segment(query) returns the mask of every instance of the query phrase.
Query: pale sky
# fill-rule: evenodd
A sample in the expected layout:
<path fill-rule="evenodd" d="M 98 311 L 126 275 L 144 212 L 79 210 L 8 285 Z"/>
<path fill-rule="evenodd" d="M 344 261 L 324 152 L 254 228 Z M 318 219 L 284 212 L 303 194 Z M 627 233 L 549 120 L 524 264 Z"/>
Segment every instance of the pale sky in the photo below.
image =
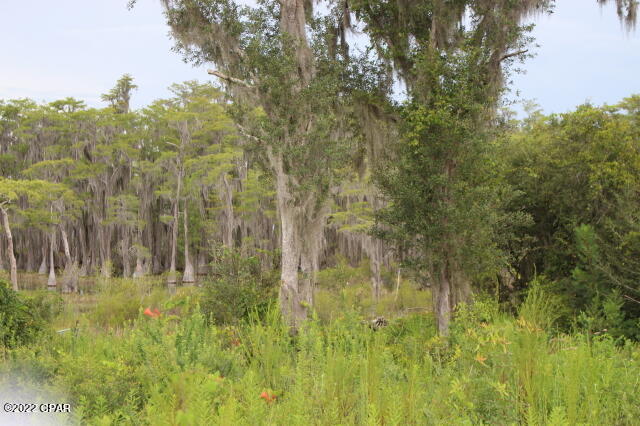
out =
<path fill-rule="evenodd" d="M 172 44 L 158 0 L 139 0 L 134 10 L 128 11 L 124 0 L 0 0 L 0 99 L 27 97 L 40 101 L 50 101 L 69 96 L 84 100 L 91 106 L 101 106 L 100 94 L 108 91 L 122 74 L 131 73 L 139 87 L 132 97 L 132 107 L 139 108 L 158 98 L 170 96 L 166 88 L 171 84 L 191 79 L 210 80 L 204 67 L 196 68 L 184 63 L 179 55 L 171 51 Z M 537 57 L 524 63 L 525 75 L 515 75 L 513 89 L 524 99 L 535 100 L 546 113 L 567 111 L 588 100 L 595 104 L 614 103 L 627 96 L 640 92 L 640 30 L 629 34 L 620 27 L 613 5 L 600 9 L 594 0 L 558 0 L 555 14 L 536 18 L 537 26 L 533 33 L 541 47 L 535 49 Z"/>

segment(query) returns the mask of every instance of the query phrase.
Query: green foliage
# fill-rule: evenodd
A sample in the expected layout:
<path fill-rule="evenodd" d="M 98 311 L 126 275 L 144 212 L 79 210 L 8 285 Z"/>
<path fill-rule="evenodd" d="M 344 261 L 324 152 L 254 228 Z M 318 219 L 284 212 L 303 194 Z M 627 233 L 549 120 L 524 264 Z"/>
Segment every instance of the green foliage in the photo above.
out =
<path fill-rule="evenodd" d="M 100 288 L 101 297 L 98 300 L 93 311 L 91 313 L 92 321 L 102 327 L 110 327 L 119 328 L 132 321 L 139 316 L 140 311 L 147 307 L 153 307 L 158 308 L 165 298 L 165 291 L 157 287 L 155 281 L 145 280 L 119 279 L 111 279 L 101 283 Z"/>
<path fill-rule="evenodd" d="M 176 306 L 194 306 L 188 299 L 208 290 L 191 287 L 159 302 L 163 315 L 157 318 L 140 315 L 116 332 L 84 320 L 76 332 L 38 337 L 32 345 L 9 349 L 0 365 L 0 378 L 10 371 L 15 380 L 36 387 L 64 390 L 79 424 L 145 423 L 170 424 L 587 424 L 635 424 L 640 412 L 637 402 L 640 348 L 629 341 L 617 346 L 610 334 L 552 334 L 553 300 L 541 287 L 531 290 L 517 320 L 501 312 L 496 299 L 480 296 L 478 304 L 460 305 L 448 341 L 436 335 L 434 321 L 430 314 L 411 314 L 391 318 L 388 326 L 374 331 L 348 306 L 335 311 L 328 322 L 308 321 L 293 338 L 275 310 L 268 310 L 260 321 L 256 316 L 231 328 L 208 325 L 200 309 L 176 310 Z M 116 289 L 105 286 L 95 297 L 109 299 Z M 126 283 L 115 286 L 124 290 Z"/>
<path fill-rule="evenodd" d="M 494 146 L 489 142 L 495 134 L 487 124 L 491 120 L 492 88 L 484 81 L 481 49 L 466 44 L 454 52 L 425 52 L 415 59 L 422 73 L 420 90 L 401 109 L 402 117 L 401 136 L 393 146 L 394 158 L 376 171 L 374 178 L 388 204 L 376 214 L 376 230 L 378 235 L 394 243 L 405 255 L 405 263 L 416 271 L 423 284 L 429 283 L 438 289 L 443 282 L 451 286 L 453 308 L 458 302 L 458 294 L 468 293 L 468 282 L 478 283 L 497 273 L 507 263 L 508 255 L 505 249 L 510 235 L 507 231 L 518 224 L 526 223 L 527 217 L 520 211 L 507 211 L 503 208 L 514 195 L 512 188 L 501 180 L 494 156 Z"/>
<path fill-rule="evenodd" d="M 520 278 L 516 285 L 521 287 L 537 274 L 544 274 L 553 284 L 554 290 L 569 311 L 569 317 L 575 317 L 582 312 L 601 328 L 609 328 L 630 337 L 638 338 L 637 322 L 640 317 L 640 304 L 634 301 L 639 295 L 640 264 L 637 260 L 640 253 L 640 221 L 638 216 L 640 187 L 639 124 L 632 97 L 614 106 L 596 107 L 584 104 L 574 112 L 546 117 L 538 113 L 526 120 L 521 128 L 509 135 L 502 151 L 505 159 L 505 179 L 518 190 L 517 196 L 511 199 L 510 208 L 527 212 L 533 219 L 531 224 L 521 227 L 517 232 L 520 243 L 511 245 L 514 269 Z"/>
<path fill-rule="evenodd" d="M 44 323 L 41 314 L 46 313 L 39 309 L 40 305 L 25 299 L 10 288 L 10 284 L 3 278 L 0 282 L 0 347 L 4 349 L 19 346 L 30 342 L 36 338 L 39 333 L 44 329 Z"/>
<path fill-rule="evenodd" d="M 275 300 L 278 281 L 278 271 L 263 271 L 258 257 L 243 257 L 239 251 L 224 248 L 218 258 L 212 265 L 211 275 L 203 283 L 204 293 L 200 302 L 203 314 L 214 324 L 232 324 L 247 318 L 255 312 L 261 316 L 265 314 L 269 306 L 273 304 Z"/>

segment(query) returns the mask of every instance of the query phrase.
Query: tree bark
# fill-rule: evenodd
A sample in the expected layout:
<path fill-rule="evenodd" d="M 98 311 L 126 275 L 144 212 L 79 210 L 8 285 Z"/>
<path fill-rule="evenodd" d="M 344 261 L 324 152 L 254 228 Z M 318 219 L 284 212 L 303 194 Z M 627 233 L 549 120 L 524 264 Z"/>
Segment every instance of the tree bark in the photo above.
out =
<path fill-rule="evenodd" d="M 276 195 L 281 224 L 282 247 L 280 301 L 283 316 L 294 330 L 307 318 L 308 312 L 313 303 L 313 288 L 318 262 L 319 246 L 321 238 L 323 211 L 317 208 L 317 199 L 313 190 L 297 197 L 291 192 L 298 188 L 296 183 L 283 167 L 283 153 L 273 153 L 270 148 L 267 153 L 276 179 Z M 299 82 L 291 88 L 291 96 L 296 96 L 311 80 L 315 71 L 312 53 L 307 40 L 306 25 L 305 0 L 280 0 L 280 29 L 283 34 L 291 38 L 297 70 L 291 77 Z M 310 123 L 301 118 L 300 137 L 305 138 L 306 129 Z M 285 134 L 283 142 L 287 145 L 289 136 Z M 298 272 L 303 272 L 300 280 Z"/>
<path fill-rule="evenodd" d="M 174 215 L 172 227 L 171 257 L 170 262 L 170 269 L 167 281 L 170 284 L 175 284 L 177 279 L 176 276 L 176 262 L 177 250 L 179 210 L 179 204 L 181 191 L 182 179 L 182 170 L 180 170 L 178 174 L 178 178 L 176 194 L 176 198 L 174 204 Z"/>
<path fill-rule="evenodd" d="M 129 255 L 129 239 L 130 239 L 128 230 L 123 228 L 123 234 L 121 244 L 122 257 L 123 267 L 123 277 L 128 279 L 131 275 L 131 269 Z"/>
<path fill-rule="evenodd" d="M 10 277 L 12 285 L 13 290 L 18 291 L 17 268 L 16 258 L 15 257 L 13 243 L 13 238 L 9 223 L 7 211 L 3 208 L 0 208 L 0 213 L 2 216 L 3 227 L 7 238 L 7 254 L 9 259 L 10 269 Z"/>
<path fill-rule="evenodd" d="M 382 285 L 382 263 L 383 251 L 382 242 L 378 239 L 373 237 L 367 236 L 370 241 L 368 253 L 369 257 L 371 274 L 372 288 L 373 297 L 376 302 L 378 302 L 380 298 Z"/>
<path fill-rule="evenodd" d="M 283 316 L 291 327 L 295 330 L 308 316 L 309 310 L 313 304 L 313 293 L 316 277 L 321 238 L 326 212 L 324 208 L 316 208 L 316 198 L 309 192 L 305 201 L 300 205 L 291 192 L 291 185 L 289 176 L 284 173 L 282 155 L 273 155 L 269 154 L 276 176 L 276 195 L 281 225 L 282 250 L 281 255 L 281 285 L 279 295 L 281 309 Z"/>
<path fill-rule="evenodd" d="M 184 216 L 183 220 L 184 226 L 184 248 L 185 266 L 183 276 L 183 283 L 195 283 L 194 268 L 190 258 L 189 251 L 188 226 L 188 218 L 187 201 L 185 198 L 184 205 Z"/>
<path fill-rule="evenodd" d="M 47 283 L 48 287 L 54 287 L 57 285 L 54 264 L 54 245 L 55 231 L 51 232 L 50 240 L 49 263 L 49 275 Z"/>
<path fill-rule="evenodd" d="M 26 233 L 26 240 L 24 241 L 24 245 L 26 253 L 26 265 L 25 270 L 31 273 L 36 271 L 35 266 L 36 266 L 35 253 L 31 248 L 36 246 L 34 239 L 34 234 L 31 230 Z"/>
<path fill-rule="evenodd" d="M 111 259 L 111 233 L 108 227 L 110 225 L 100 225 L 99 238 L 100 251 L 101 261 L 101 275 L 106 278 L 109 278 L 111 275 L 112 264 Z"/>
<path fill-rule="evenodd" d="M 451 284 L 448 266 L 444 266 L 440 272 L 440 276 L 433 289 L 434 291 L 434 302 L 438 332 L 442 336 L 447 336 L 449 333 L 449 326 L 451 318 L 451 303 L 450 299 L 451 293 Z"/>
<path fill-rule="evenodd" d="M 72 264 L 72 259 L 69 246 L 68 237 L 63 225 L 61 224 L 60 223 L 60 228 L 65 256 L 65 262 L 66 260 L 65 268 Z"/>
<path fill-rule="evenodd" d="M 133 278 L 139 278 L 145 275 L 144 259 L 139 248 L 143 246 L 144 242 L 143 235 L 143 231 L 138 229 L 137 234 L 137 243 L 139 247 L 136 250 L 136 263 L 135 268 L 133 274 Z"/>
<path fill-rule="evenodd" d="M 307 307 L 304 302 L 311 303 L 311 294 L 304 294 L 304 289 L 299 288 L 298 275 L 298 271 L 300 263 L 300 238 L 296 231 L 295 216 L 293 209 L 279 201 L 279 210 L 281 222 L 282 245 L 281 256 L 281 284 L 279 295 L 281 308 L 283 315 L 290 325 L 294 327 L 307 318 Z"/>
<path fill-rule="evenodd" d="M 224 216 L 225 218 L 223 228 L 223 244 L 231 249 L 234 245 L 233 236 L 234 223 L 233 204 L 233 191 L 228 181 L 226 174 L 222 177 L 223 185 L 221 199 L 224 204 Z"/>
<path fill-rule="evenodd" d="M 206 275 L 208 272 L 208 264 L 206 254 L 204 250 L 200 249 L 199 251 L 198 249 L 197 262 L 197 275 Z"/>
<path fill-rule="evenodd" d="M 45 244 L 42 245 L 42 260 L 40 266 L 38 270 L 38 274 L 43 275 L 45 275 L 47 271 L 47 252 L 46 241 L 45 239 Z"/>

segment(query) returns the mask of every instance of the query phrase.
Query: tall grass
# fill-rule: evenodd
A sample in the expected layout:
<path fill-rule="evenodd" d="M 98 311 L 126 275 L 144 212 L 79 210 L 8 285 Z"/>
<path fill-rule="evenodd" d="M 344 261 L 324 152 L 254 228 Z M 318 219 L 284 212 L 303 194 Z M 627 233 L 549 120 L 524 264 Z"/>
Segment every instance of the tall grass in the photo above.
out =
<path fill-rule="evenodd" d="M 369 327 L 358 309 L 343 308 L 329 320 L 315 316 L 292 337 L 274 308 L 261 321 L 256 317 L 234 327 L 210 326 L 197 306 L 196 288 L 154 301 L 164 314 L 156 319 L 141 314 L 143 305 L 153 301 L 154 288 L 140 290 L 136 314 L 114 329 L 109 321 L 99 319 L 100 306 L 118 300 L 116 288 L 109 288 L 98 296 L 95 310 L 83 314 L 88 325 L 76 333 L 46 334 L 37 343 L 8 351 L 0 371 L 42 388 L 63 389 L 72 401 L 75 420 L 83 424 L 261 425 L 310 425 L 356 424 L 361 425 L 487 424 L 571 425 L 576 424 L 637 424 L 640 417 L 640 348 L 634 343 L 617 344 L 608 335 L 592 336 L 578 332 L 564 336 L 554 332 L 552 302 L 542 291 L 532 292 L 515 319 L 501 312 L 489 298 L 459 309 L 448 340 L 437 337 L 430 314 L 410 313 L 391 320 L 389 326 L 375 331 Z M 132 290 L 123 284 L 122 291 Z"/>

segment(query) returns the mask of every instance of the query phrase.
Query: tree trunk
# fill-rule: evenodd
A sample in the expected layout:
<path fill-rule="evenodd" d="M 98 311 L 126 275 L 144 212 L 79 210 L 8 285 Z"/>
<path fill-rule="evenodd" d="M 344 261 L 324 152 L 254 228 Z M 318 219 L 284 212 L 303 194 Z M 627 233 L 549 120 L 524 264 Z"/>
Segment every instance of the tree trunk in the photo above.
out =
<path fill-rule="evenodd" d="M 42 260 L 38 270 L 38 274 L 43 275 L 45 275 L 47 271 L 47 251 L 46 242 L 45 240 L 45 244 L 42 245 Z"/>
<path fill-rule="evenodd" d="M 400 285 L 401 281 L 401 269 L 402 268 L 398 267 L 397 274 L 396 286 L 395 291 L 394 302 L 397 302 L 399 294 Z"/>
<path fill-rule="evenodd" d="M 4 271 L 5 270 L 4 263 L 4 251 L 3 247 L 4 247 L 2 243 L 3 243 L 1 236 L 0 237 L 0 271 Z"/>
<path fill-rule="evenodd" d="M 201 248 L 199 251 L 198 249 L 197 262 L 197 275 L 206 275 L 208 272 L 208 265 L 207 261 L 206 254 Z"/>
<path fill-rule="evenodd" d="M 106 278 L 111 277 L 112 262 L 111 261 L 111 247 L 110 243 L 111 239 L 111 233 L 109 229 L 108 230 L 109 225 L 100 225 L 99 238 L 101 262 L 101 275 Z"/>
<path fill-rule="evenodd" d="M 15 257 L 13 243 L 13 238 L 9 223 L 7 211 L 3 208 L 0 208 L 0 213 L 2 216 L 3 227 L 7 238 L 7 254 L 9 259 L 10 269 L 10 277 L 13 289 L 13 290 L 18 291 L 17 268 L 16 258 Z"/>
<path fill-rule="evenodd" d="M 184 227 L 184 249 L 185 265 L 183 277 L 183 283 L 194 283 L 195 281 L 193 264 L 192 263 L 189 254 L 188 226 L 188 220 L 187 201 L 185 198 L 184 205 L 184 215 L 183 219 Z"/>
<path fill-rule="evenodd" d="M 145 270 L 144 259 L 142 255 L 140 247 L 144 246 L 143 230 L 137 230 L 137 242 L 138 246 L 136 250 L 136 263 L 135 268 L 133 274 L 133 278 L 139 278 L 145 276 Z"/>
<path fill-rule="evenodd" d="M 318 260 L 325 215 L 326 211 L 324 207 L 317 209 L 316 200 L 312 193 L 306 193 L 307 197 L 300 207 L 291 192 L 291 185 L 289 177 L 284 173 L 282 154 L 275 156 L 270 153 L 269 157 L 274 169 L 276 177 L 276 194 L 281 226 L 282 249 L 281 253 L 281 285 L 279 295 L 281 311 L 290 326 L 296 329 L 308 316 L 308 312 L 313 304 L 313 293 L 318 265 Z"/>
<path fill-rule="evenodd" d="M 369 240 L 369 248 L 368 252 L 370 264 L 373 297 L 376 302 L 379 302 L 382 286 L 382 260 L 384 254 L 383 251 L 382 242 L 378 239 L 373 237 L 367 236 Z"/>
<path fill-rule="evenodd" d="M 144 265 L 142 257 L 138 256 L 136 258 L 136 264 L 135 269 L 133 274 L 133 278 L 139 278 L 144 276 L 145 274 Z"/>
<path fill-rule="evenodd" d="M 224 245 L 230 248 L 234 247 L 233 234 L 234 225 L 233 204 L 233 192 L 225 173 L 222 179 L 224 184 L 221 193 L 221 199 L 224 205 L 223 241 Z"/>
<path fill-rule="evenodd" d="M 432 288 L 432 294 L 438 332 L 442 336 L 447 336 L 449 333 L 449 326 L 451 318 L 451 313 L 452 309 L 450 297 L 451 295 L 451 279 L 448 265 L 445 264 L 445 266 L 441 268 L 439 277 L 434 282 Z"/>
<path fill-rule="evenodd" d="M 54 245 L 55 231 L 53 231 L 50 237 L 50 241 L 49 262 L 49 275 L 47 285 L 50 287 L 54 287 L 57 285 L 54 264 Z"/>
<path fill-rule="evenodd" d="M 68 237 L 63 225 L 61 224 L 60 223 L 60 228 L 65 256 L 65 268 L 72 264 L 72 259 L 69 246 Z"/>
<path fill-rule="evenodd" d="M 121 244 L 122 257 L 123 267 L 123 278 L 127 278 L 131 276 L 131 269 L 129 257 L 129 232 L 125 229 L 123 229 L 123 234 Z"/>
<path fill-rule="evenodd" d="M 36 271 L 36 265 L 35 252 L 32 248 L 36 246 L 34 239 L 35 236 L 33 231 L 28 231 L 24 243 L 27 258 L 26 261 L 26 265 L 25 270 L 31 273 Z"/>
<path fill-rule="evenodd" d="M 174 215 L 172 227 L 171 257 L 170 262 L 170 269 L 168 278 L 167 282 L 171 284 L 176 284 L 176 267 L 177 245 L 178 236 L 179 204 L 180 196 L 181 192 L 182 178 L 182 170 L 180 170 L 178 174 L 178 178 L 176 194 L 176 198 L 174 204 Z"/>
<path fill-rule="evenodd" d="M 307 318 L 307 310 L 312 301 L 312 296 L 307 288 L 300 288 L 298 277 L 298 272 L 300 265 L 300 251 L 301 237 L 297 231 L 294 209 L 286 206 L 279 206 L 281 223 L 282 242 L 281 269 L 281 285 L 279 293 L 280 303 L 283 316 L 291 326 L 296 327 Z"/>

